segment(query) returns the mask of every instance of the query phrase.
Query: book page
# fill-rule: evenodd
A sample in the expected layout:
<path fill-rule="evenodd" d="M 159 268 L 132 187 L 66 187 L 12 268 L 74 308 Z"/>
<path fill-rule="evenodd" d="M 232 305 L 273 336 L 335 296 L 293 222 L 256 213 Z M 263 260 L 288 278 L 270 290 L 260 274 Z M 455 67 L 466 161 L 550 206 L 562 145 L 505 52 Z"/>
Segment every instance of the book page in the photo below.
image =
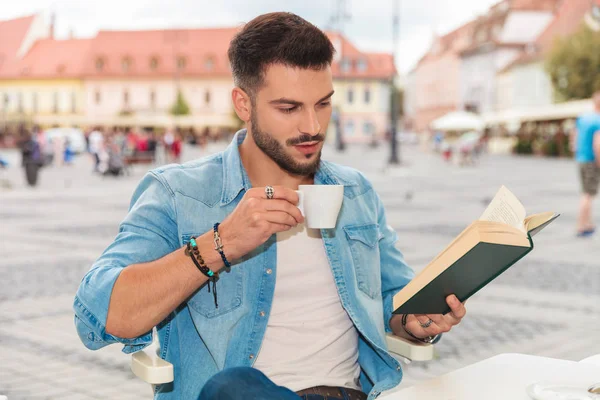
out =
<path fill-rule="evenodd" d="M 524 207 L 522 204 L 510 190 L 504 186 L 502 186 L 485 211 L 479 219 L 479 220 L 484 221 L 499 222 L 504 223 L 526 232 L 523 222 L 526 216 L 526 212 Z"/>

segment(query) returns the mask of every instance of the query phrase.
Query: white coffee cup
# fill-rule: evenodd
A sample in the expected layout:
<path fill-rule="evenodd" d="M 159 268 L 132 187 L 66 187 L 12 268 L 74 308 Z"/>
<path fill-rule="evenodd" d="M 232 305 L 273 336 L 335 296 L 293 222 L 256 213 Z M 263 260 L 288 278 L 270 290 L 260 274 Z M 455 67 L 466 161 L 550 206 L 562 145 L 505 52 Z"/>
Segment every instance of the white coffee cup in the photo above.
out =
<path fill-rule="evenodd" d="M 305 218 L 305 223 L 308 228 L 315 229 L 328 229 L 335 228 L 339 212 L 343 201 L 344 193 L 344 185 L 300 185 L 297 193 L 299 197 L 299 202 L 298 207 Z"/>

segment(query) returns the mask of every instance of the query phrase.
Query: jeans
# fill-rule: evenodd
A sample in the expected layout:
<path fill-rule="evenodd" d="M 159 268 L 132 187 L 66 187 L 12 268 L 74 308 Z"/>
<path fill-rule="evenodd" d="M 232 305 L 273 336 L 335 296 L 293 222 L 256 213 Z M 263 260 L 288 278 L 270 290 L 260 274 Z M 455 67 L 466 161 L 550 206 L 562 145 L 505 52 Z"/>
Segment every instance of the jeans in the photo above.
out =
<path fill-rule="evenodd" d="M 226 369 L 213 376 L 205 385 L 200 395 L 198 400 L 275 400 L 333 400 L 334 398 L 310 394 L 301 397 L 291 390 L 282 386 L 278 386 L 257 369 L 249 367 L 236 367 Z"/>

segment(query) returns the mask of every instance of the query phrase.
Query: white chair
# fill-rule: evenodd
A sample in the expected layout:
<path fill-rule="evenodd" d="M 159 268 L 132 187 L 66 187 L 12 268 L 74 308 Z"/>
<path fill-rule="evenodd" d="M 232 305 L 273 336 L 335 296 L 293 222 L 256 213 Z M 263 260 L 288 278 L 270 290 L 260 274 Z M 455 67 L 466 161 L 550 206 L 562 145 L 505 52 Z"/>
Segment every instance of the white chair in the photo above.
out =
<path fill-rule="evenodd" d="M 152 385 L 153 390 L 156 385 L 172 382 L 174 378 L 173 368 L 172 364 L 160 358 L 158 354 L 160 350 L 156 332 L 154 329 L 152 344 L 145 349 L 137 352 L 132 355 L 131 368 L 132 372 L 139 378 Z M 433 359 L 434 353 L 434 346 L 430 344 L 412 342 L 389 333 L 386 337 L 388 348 L 390 353 L 406 363 L 413 361 L 427 361 Z"/>

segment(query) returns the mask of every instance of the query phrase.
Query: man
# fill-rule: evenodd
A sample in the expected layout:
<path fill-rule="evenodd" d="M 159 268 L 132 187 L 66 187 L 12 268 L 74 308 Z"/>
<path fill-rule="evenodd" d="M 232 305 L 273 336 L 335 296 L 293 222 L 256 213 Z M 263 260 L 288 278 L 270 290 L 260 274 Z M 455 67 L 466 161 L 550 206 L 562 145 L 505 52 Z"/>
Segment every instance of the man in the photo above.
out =
<path fill-rule="evenodd" d="M 368 181 L 357 171 L 321 160 L 321 151 L 331 114 L 333 45 L 319 29 L 292 13 L 274 13 L 257 17 L 243 28 L 232 41 L 228 52 L 235 84 L 232 94 L 233 107 L 248 129 L 239 131 L 226 151 L 194 162 L 156 169 L 147 174 L 133 195 L 130 211 L 121 226 L 119 234 L 83 279 L 74 303 L 77 331 L 85 345 L 94 350 L 112 343 L 123 343 L 127 354 L 151 343 L 151 328 L 157 325 L 162 357 L 174 364 L 175 382 L 157 388 L 157 399 L 296 399 L 367 399 L 396 386 L 402 378 L 400 364 L 386 352 L 385 332 L 428 341 L 460 322 L 466 309 L 453 295 L 447 299 L 453 312 L 443 315 L 420 315 L 392 316 L 392 297 L 414 276 L 395 247 L 397 236 L 388 225 L 382 204 Z M 307 232 L 298 205 L 298 184 L 344 184 L 344 201 L 335 230 Z M 221 275 L 216 283 L 210 275 L 219 270 Z"/>
<path fill-rule="evenodd" d="M 577 230 L 577 236 L 582 237 L 587 237 L 593 235 L 595 231 L 595 227 L 592 217 L 592 209 L 593 201 L 598 192 L 600 180 L 600 90 L 593 95 L 593 101 L 595 110 L 578 118 L 576 126 L 576 133 L 573 141 L 575 149 L 576 161 L 578 162 L 583 194 L 581 199 Z"/>

